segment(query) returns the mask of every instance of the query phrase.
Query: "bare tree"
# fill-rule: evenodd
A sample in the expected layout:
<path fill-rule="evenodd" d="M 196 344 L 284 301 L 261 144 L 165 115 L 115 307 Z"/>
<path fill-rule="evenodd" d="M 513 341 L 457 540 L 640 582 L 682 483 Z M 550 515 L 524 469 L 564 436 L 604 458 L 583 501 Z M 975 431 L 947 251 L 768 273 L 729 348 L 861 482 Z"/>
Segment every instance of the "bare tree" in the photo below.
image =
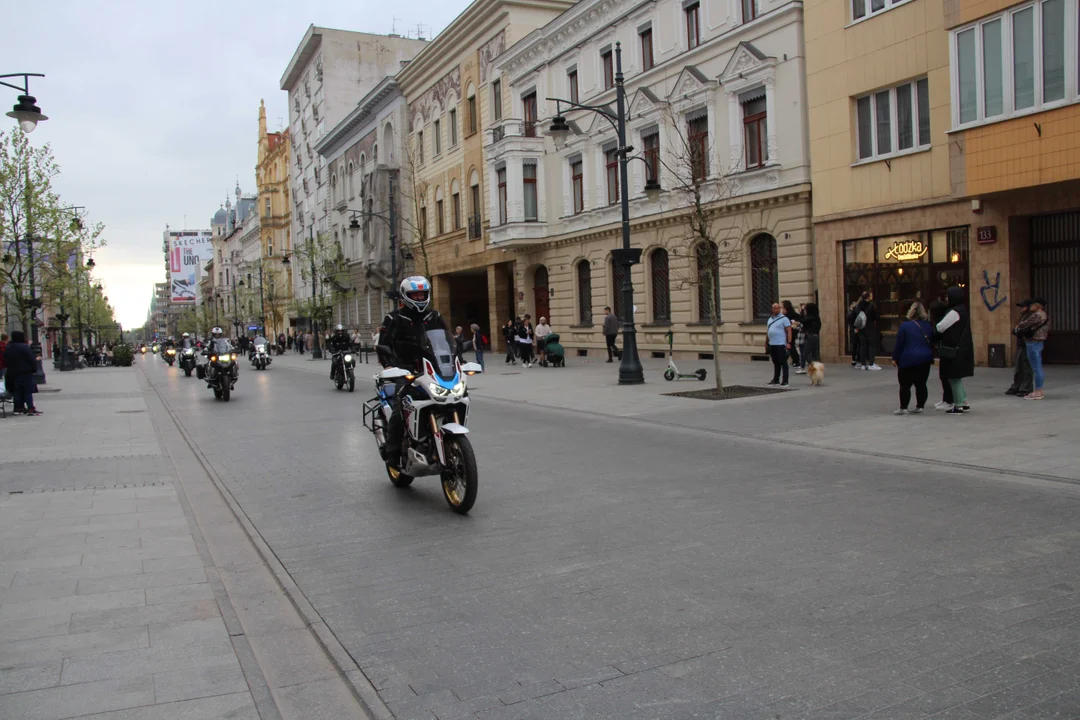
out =
<path fill-rule="evenodd" d="M 733 201 L 738 189 L 730 177 L 730 167 L 710 167 L 716 157 L 706 129 L 692 121 L 681 120 L 669 105 L 664 108 L 665 122 L 669 131 L 668 155 L 655 150 L 655 165 L 661 168 L 662 184 L 669 189 L 677 207 L 686 208 L 677 230 L 665 236 L 663 244 L 686 257 L 686 265 L 673 270 L 679 288 L 696 290 L 699 298 L 700 315 L 710 323 L 716 391 L 722 392 L 724 388 L 720 357 L 719 326 L 721 322 L 720 293 L 720 275 L 724 267 L 742 267 L 744 255 L 742 237 L 749 228 L 745 226 L 745 215 L 733 211 Z"/>
<path fill-rule="evenodd" d="M 400 174 L 401 179 L 399 191 L 401 207 L 409 206 L 412 213 L 398 212 L 398 220 L 401 226 L 409 231 L 409 238 L 414 257 L 421 263 L 425 277 L 430 277 L 428 245 L 428 221 L 427 202 L 430 184 L 421 177 L 420 168 L 421 164 L 418 149 L 410 146 L 406 139 L 404 155 L 404 166 Z M 405 233 L 399 233 L 399 258 L 403 256 L 403 245 L 401 237 Z M 402 267 L 399 259 L 398 267 Z"/>

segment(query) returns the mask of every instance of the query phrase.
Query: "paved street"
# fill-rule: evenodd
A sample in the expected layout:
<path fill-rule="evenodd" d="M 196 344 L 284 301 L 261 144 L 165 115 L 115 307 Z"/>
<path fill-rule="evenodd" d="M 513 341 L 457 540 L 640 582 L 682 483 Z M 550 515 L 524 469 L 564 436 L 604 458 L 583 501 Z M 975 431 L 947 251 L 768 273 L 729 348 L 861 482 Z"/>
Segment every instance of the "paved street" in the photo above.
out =
<path fill-rule="evenodd" d="M 140 359 L 132 374 L 140 386 L 102 388 L 98 413 L 112 423 L 123 401 L 147 410 L 162 451 L 150 452 L 145 419 L 124 429 L 141 464 L 173 459 L 162 480 L 193 499 L 189 522 L 207 546 L 206 568 L 227 625 L 232 606 L 254 651 L 244 675 L 264 677 L 271 701 L 257 707 L 262 718 L 281 707 L 290 687 L 308 703 L 294 717 L 348 717 L 313 705 L 324 697 L 356 698 L 372 716 L 406 718 L 814 718 L 1080 718 L 1080 533 L 1074 528 L 1080 489 L 1075 483 L 1076 407 L 1080 375 L 1053 369 L 1045 403 L 1027 403 L 1000 395 L 1002 371 L 981 371 L 970 392 L 977 412 L 963 418 L 894 416 L 894 375 L 830 367 L 825 389 L 798 388 L 787 395 L 717 403 L 659 396 L 692 385 L 653 382 L 642 388 L 615 388 L 610 365 L 577 361 L 563 371 L 503 367 L 499 358 L 474 383 L 473 437 L 481 470 L 480 500 L 467 518 L 449 512 L 434 479 L 420 479 L 404 492 L 389 485 L 360 417 L 370 366 L 360 366 L 358 393 L 336 392 L 326 375 L 329 364 L 285 355 L 263 374 L 244 367 L 232 403 L 217 403 L 204 385 L 152 359 Z M 36 460 L 53 451 L 89 457 L 90 447 L 68 452 L 60 441 L 41 440 L 36 455 L 19 441 L 19 463 L 0 464 L 0 490 L 27 489 L 4 500 L 4 518 L 23 513 L 12 528 L 40 520 L 27 502 L 72 473 Z M 4 542 L 9 593 L 33 553 L 23 534 Z M 763 364 L 725 365 L 728 382 L 761 382 Z M 47 416 L 85 403 L 64 399 L 66 391 L 40 399 Z M 1030 472 L 1005 458 L 1012 451 L 1046 460 Z M 244 600 L 250 592 L 289 604 L 269 611 Z M 0 681 L 23 682 L 3 652 Z M 35 418 L 0 423 L 21 433 Z M 1 702 L 40 691 L 21 686 Z M 55 711 L 14 717 L 72 717 Z M 647 361 L 651 379 L 662 361 Z M 141 472 L 117 466 L 120 477 Z"/>

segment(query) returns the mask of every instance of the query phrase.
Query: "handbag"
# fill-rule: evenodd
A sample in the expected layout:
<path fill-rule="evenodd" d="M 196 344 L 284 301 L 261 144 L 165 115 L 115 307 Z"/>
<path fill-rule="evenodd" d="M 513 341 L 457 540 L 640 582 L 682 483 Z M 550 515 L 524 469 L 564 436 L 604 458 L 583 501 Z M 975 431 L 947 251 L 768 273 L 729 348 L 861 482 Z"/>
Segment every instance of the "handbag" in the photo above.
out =
<path fill-rule="evenodd" d="M 938 354 L 940 358 L 947 359 L 957 359 L 959 352 L 959 346 L 949 346 L 941 342 L 938 347 Z M 969 331 L 969 327 L 965 327 L 960 337 L 960 342 L 962 342 L 965 336 Z"/>

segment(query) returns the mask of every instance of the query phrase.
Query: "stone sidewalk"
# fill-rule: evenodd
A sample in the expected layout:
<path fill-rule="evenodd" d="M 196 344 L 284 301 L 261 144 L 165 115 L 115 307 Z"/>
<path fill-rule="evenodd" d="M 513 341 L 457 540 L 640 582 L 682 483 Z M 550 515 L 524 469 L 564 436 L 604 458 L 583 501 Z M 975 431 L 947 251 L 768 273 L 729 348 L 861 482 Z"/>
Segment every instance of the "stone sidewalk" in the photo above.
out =
<path fill-rule="evenodd" d="M 210 480 L 170 437 L 160 418 L 151 419 L 154 396 L 142 394 L 137 368 L 54 373 L 51 385 L 63 391 L 39 395 L 40 418 L 9 417 L 0 421 L 0 719 L 47 720 L 91 717 L 95 720 L 341 718 L 366 717 L 348 686 L 264 564 Z"/>

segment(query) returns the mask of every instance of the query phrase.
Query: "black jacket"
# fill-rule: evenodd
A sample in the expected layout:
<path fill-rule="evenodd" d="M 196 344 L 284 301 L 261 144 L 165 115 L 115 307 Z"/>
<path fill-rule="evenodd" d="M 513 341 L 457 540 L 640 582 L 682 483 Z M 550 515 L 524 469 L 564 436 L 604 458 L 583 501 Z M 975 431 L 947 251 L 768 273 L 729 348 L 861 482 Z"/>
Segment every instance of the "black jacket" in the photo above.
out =
<path fill-rule="evenodd" d="M 806 312 L 802 320 L 802 327 L 807 334 L 819 334 L 822 326 L 818 308 L 816 304 L 807 304 L 806 308 Z"/>
<path fill-rule="evenodd" d="M 30 347 L 24 343 L 9 342 L 4 352 L 4 357 L 7 375 L 14 378 L 28 376 L 33 376 L 36 372 L 36 359 Z"/>
<path fill-rule="evenodd" d="M 335 332 L 329 336 L 326 341 L 327 349 L 333 352 L 346 352 L 352 350 L 352 339 L 346 334 L 339 335 Z"/>
<path fill-rule="evenodd" d="M 434 310 L 430 310 L 418 318 L 410 312 L 395 310 L 385 316 L 379 332 L 379 345 L 389 348 L 394 357 L 387 357 L 380 351 L 379 360 L 384 367 L 396 365 L 404 369 L 419 369 L 423 358 L 422 339 L 427 332 L 433 330 L 446 330 L 446 326 L 440 314 Z"/>
<path fill-rule="evenodd" d="M 950 287 L 947 292 L 949 307 L 949 311 L 957 313 L 960 319 L 942 332 L 935 331 L 935 336 L 939 342 L 939 347 L 957 348 L 956 358 L 940 357 L 940 377 L 947 379 L 958 379 L 974 376 L 974 348 L 970 325 L 970 317 L 965 303 L 966 293 L 964 289 L 957 287 Z"/>

